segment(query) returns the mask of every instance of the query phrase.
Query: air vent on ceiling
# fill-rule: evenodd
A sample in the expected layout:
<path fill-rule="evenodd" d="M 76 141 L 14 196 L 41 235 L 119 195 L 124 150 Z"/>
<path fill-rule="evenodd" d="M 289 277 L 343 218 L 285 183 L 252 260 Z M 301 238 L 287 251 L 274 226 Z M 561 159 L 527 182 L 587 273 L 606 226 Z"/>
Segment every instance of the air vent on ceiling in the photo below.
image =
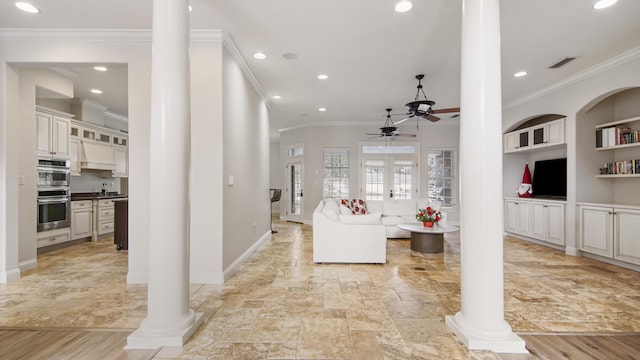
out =
<path fill-rule="evenodd" d="M 550 66 L 548 68 L 555 69 L 559 68 L 576 59 L 575 57 L 565 57 L 565 58 L 557 62 Z"/>
<path fill-rule="evenodd" d="M 454 114 L 456 115 L 452 115 L 451 118 L 456 118 L 460 116 L 460 114 Z"/>

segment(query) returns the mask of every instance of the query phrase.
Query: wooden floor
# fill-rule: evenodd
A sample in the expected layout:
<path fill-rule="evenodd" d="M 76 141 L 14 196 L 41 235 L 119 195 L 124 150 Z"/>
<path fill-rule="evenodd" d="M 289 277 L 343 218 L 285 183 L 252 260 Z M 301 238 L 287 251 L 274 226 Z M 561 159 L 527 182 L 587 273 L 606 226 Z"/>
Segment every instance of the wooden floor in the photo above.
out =
<path fill-rule="evenodd" d="M 554 334 L 528 335 L 518 335 L 526 341 L 526 346 L 530 353 L 518 355 L 512 354 L 497 354 L 498 360 L 560 360 L 564 359 L 579 360 L 618 360 L 616 359 L 636 360 L 640 359 L 640 334 L 635 333 L 633 334 L 592 335 Z"/>
<path fill-rule="evenodd" d="M 158 350 L 124 350 L 126 339 L 131 331 L 108 330 L 66 329 L 6 329 L 0 329 L 0 358 L 4 360 L 40 360 L 61 359 L 104 360 L 147 360 L 152 359 Z"/>

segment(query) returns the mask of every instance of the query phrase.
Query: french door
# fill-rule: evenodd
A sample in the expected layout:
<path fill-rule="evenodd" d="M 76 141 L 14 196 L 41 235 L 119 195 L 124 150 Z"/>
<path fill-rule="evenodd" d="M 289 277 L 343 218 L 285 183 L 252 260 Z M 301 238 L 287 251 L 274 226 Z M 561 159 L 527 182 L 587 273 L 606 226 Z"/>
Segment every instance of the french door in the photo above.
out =
<path fill-rule="evenodd" d="M 416 156 L 410 155 L 384 155 L 382 156 L 367 156 L 363 157 L 362 165 L 363 185 L 362 189 L 365 200 L 407 199 L 417 198 L 418 194 L 417 177 L 418 179 L 417 164 Z"/>
<path fill-rule="evenodd" d="M 304 180 L 304 165 L 302 159 L 296 159 L 292 160 L 288 160 L 286 166 L 285 193 L 285 199 L 286 203 L 285 214 L 287 221 L 299 222 L 303 222 L 303 201 L 304 192 L 303 188 Z"/>

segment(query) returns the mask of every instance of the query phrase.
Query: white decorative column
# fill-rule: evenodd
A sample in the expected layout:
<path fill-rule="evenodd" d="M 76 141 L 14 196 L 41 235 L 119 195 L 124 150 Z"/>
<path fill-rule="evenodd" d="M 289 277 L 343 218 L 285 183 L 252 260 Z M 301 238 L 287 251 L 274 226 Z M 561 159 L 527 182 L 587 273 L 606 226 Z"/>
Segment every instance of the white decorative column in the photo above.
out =
<path fill-rule="evenodd" d="M 511 328 L 504 319 L 503 276 L 502 128 L 499 0 L 463 0 L 462 35 L 460 145 L 461 212 L 460 216 L 461 256 L 461 310 L 454 316 L 446 316 L 446 323 L 470 350 L 491 350 L 495 352 L 526 353 L 525 342 L 512 332 Z"/>
<path fill-rule="evenodd" d="M 148 290 L 148 313 L 138 329 L 129 336 L 126 348 L 157 348 L 163 346 L 182 346 L 203 321 L 202 314 L 197 314 L 189 308 L 189 191 L 190 135 L 189 28 L 188 0 L 153 0 L 153 19 L 150 142 L 150 181 L 149 186 L 150 198 L 149 261 Z"/>

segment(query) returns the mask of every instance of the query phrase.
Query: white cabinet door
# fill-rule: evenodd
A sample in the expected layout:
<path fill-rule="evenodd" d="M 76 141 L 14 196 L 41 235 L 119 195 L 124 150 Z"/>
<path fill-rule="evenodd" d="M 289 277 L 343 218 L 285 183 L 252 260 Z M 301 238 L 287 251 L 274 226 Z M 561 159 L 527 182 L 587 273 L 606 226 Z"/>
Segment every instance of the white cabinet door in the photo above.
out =
<path fill-rule="evenodd" d="M 565 142 L 564 130 L 565 126 L 565 119 L 561 119 L 553 121 L 546 123 L 546 143 L 549 145 L 557 144 L 561 144 Z"/>
<path fill-rule="evenodd" d="M 81 169 L 80 162 L 82 158 L 82 148 L 80 140 L 76 139 L 72 139 L 69 141 L 70 165 L 71 175 L 80 175 Z"/>
<path fill-rule="evenodd" d="M 540 202 L 532 202 L 531 205 L 531 237 L 542 240 L 546 240 L 546 227 L 548 223 L 548 219 L 547 204 Z"/>
<path fill-rule="evenodd" d="M 113 150 L 115 166 L 113 173 L 113 177 L 128 177 L 128 152 L 126 148 L 116 147 L 114 145 Z"/>
<path fill-rule="evenodd" d="M 70 125 L 70 120 L 54 116 L 52 122 L 52 143 L 53 157 L 58 158 L 68 159 L 70 155 L 69 154 Z"/>
<path fill-rule="evenodd" d="M 51 148 L 52 148 L 50 132 L 50 126 L 53 116 L 48 114 L 36 113 L 37 143 L 37 155 L 40 157 L 51 157 Z"/>
<path fill-rule="evenodd" d="M 530 213 L 531 203 L 528 201 L 517 201 L 517 233 L 523 235 L 529 236 L 531 232 L 530 219 Z"/>
<path fill-rule="evenodd" d="M 90 237 L 92 232 L 92 213 L 91 209 L 88 210 L 72 211 L 71 225 L 71 238 L 72 240 L 86 237 Z"/>
<path fill-rule="evenodd" d="M 518 136 L 517 132 L 511 132 L 504 135 L 504 152 L 512 152 L 517 150 L 518 146 Z"/>
<path fill-rule="evenodd" d="M 560 245 L 565 245 L 564 225 L 565 213 L 564 204 L 558 203 L 547 203 L 545 209 L 545 241 Z"/>
<path fill-rule="evenodd" d="M 580 250 L 595 254 L 609 257 L 613 257 L 613 229 L 612 225 L 613 209 L 606 207 L 580 206 L 579 229 L 579 241 Z"/>
<path fill-rule="evenodd" d="M 517 205 L 518 207 L 517 201 L 513 200 L 505 200 L 505 231 L 515 233 L 517 232 L 517 222 L 518 216 Z"/>
<path fill-rule="evenodd" d="M 624 209 L 618 209 L 614 209 L 615 217 L 615 253 L 614 258 L 620 260 L 640 265 L 640 210 Z"/>

